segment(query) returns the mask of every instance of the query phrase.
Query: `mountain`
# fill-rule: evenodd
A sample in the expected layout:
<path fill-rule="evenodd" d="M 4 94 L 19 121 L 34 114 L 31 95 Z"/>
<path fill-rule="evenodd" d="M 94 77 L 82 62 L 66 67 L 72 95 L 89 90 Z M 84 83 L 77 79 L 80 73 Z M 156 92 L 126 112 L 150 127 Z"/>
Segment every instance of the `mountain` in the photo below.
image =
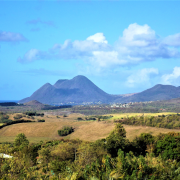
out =
<path fill-rule="evenodd" d="M 164 85 L 158 84 L 151 88 L 141 92 L 128 97 L 121 97 L 116 99 L 115 102 L 125 103 L 132 102 L 137 102 L 150 101 L 165 100 L 169 100 L 171 99 L 180 97 L 180 87 L 176 87 L 171 85 Z"/>
<path fill-rule="evenodd" d="M 114 97 L 106 93 L 102 90 L 99 88 L 87 78 L 85 76 L 79 75 L 70 80 L 58 80 L 53 86 L 49 83 L 47 83 L 40 88 L 31 95 L 30 97 L 20 100 L 19 103 L 25 103 L 34 100 L 36 100 L 42 103 L 49 104 L 58 104 L 62 103 L 64 104 L 72 102 L 76 103 L 91 102 L 96 102 L 100 101 L 104 103 L 106 103 L 110 102 L 114 100 Z"/>
<path fill-rule="evenodd" d="M 69 80 L 65 79 L 61 79 L 57 81 L 54 85 L 47 83 L 41 87 L 30 96 L 30 97 L 20 100 L 19 103 L 25 103 L 34 100 L 36 100 L 44 104 L 51 104 L 55 105 L 66 104 L 72 103 L 70 104 L 79 104 L 91 102 L 92 103 L 98 102 L 105 103 L 110 103 L 114 102 L 117 103 L 140 102 L 147 101 L 168 100 L 180 97 L 180 87 L 176 87 L 171 85 L 164 85 L 158 84 L 151 88 L 146 90 L 139 93 L 135 93 L 122 95 L 112 95 L 108 94 L 99 88 L 87 78 L 85 76 L 79 75 Z"/>

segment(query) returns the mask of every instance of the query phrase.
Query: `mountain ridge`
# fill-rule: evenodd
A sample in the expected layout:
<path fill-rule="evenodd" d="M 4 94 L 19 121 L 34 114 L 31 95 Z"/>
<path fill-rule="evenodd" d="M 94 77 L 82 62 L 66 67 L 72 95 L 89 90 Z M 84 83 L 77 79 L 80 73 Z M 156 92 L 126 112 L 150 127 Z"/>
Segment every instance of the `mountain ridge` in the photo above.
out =
<path fill-rule="evenodd" d="M 122 103 L 137 102 L 150 101 L 163 100 L 167 100 L 180 97 L 180 86 L 176 87 L 171 85 L 166 85 L 158 84 L 150 88 L 138 93 L 133 93 L 125 95 L 111 95 L 103 91 L 86 77 L 82 75 L 79 75 L 69 80 L 67 79 L 59 79 L 53 86 L 49 83 L 47 83 L 42 86 L 37 90 L 29 97 L 23 99 L 18 102 L 21 103 L 25 103 L 34 100 L 36 100 L 44 104 L 52 104 L 56 105 L 65 104 L 69 104 L 97 103 L 99 102 L 104 103 Z"/>

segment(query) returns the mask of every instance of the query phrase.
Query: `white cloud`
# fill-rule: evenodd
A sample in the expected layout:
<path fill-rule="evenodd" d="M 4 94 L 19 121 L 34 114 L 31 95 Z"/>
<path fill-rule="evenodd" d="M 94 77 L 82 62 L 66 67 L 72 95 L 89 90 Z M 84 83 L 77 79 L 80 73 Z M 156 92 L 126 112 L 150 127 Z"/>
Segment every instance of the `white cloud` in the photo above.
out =
<path fill-rule="evenodd" d="M 171 35 L 166 37 L 163 41 L 164 44 L 171 46 L 180 46 L 180 33 L 176 33 L 178 34 Z"/>
<path fill-rule="evenodd" d="M 26 52 L 23 58 L 19 57 L 18 60 L 18 62 L 24 63 L 33 62 L 33 61 L 47 58 L 48 56 L 46 53 L 46 52 L 39 51 L 38 49 L 30 49 L 30 50 Z"/>
<path fill-rule="evenodd" d="M 18 58 L 18 61 L 21 62 L 31 62 L 35 60 L 46 59 L 87 59 L 93 56 L 93 53 L 96 51 L 101 51 L 105 52 L 110 49 L 110 46 L 104 42 L 106 42 L 105 38 L 104 40 L 104 35 L 101 33 L 100 33 L 102 37 L 101 39 L 96 39 L 96 41 L 101 41 L 99 42 L 95 42 L 95 40 L 89 40 L 79 41 L 77 40 L 73 42 L 69 40 L 67 40 L 63 43 L 65 44 L 56 44 L 48 51 L 41 51 L 36 49 L 32 49 L 27 52 L 26 53 L 23 57 L 24 58 Z M 96 37 L 96 33 L 94 36 Z"/>
<path fill-rule="evenodd" d="M 175 48 L 170 48 L 162 42 L 160 41 L 162 41 L 156 34 L 154 30 L 153 30 L 147 25 L 146 24 L 142 26 L 135 23 L 134 24 L 130 24 L 128 28 L 124 30 L 122 38 L 121 36 L 117 42 L 116 41 L 115 49 L 119 54 L 119 59 L 123 58 L 124 59 L 126 60 L 126 64 L 136 64 L 145 61 L 151 61 L 156 59 L 157 58 L 169 58 L 173 57 L 175 58 L 180 56 L 180 55 L 179 51 Z"/>
<path fill-rule="evenodd" d="M 103 33 L 97 33 L 93 35 L 88 37 L 87 40 L 91 40 L 98 43 L 106 43 L 107 44 L 108 43 Z"/>
<path fill-rule="evenodd" d="M 178 85 L 179 87 L 180 81 L 180 67 L 174 67 L 173 72 L 170 74 L 165 74 L 161 77 L 162 81 L 163 84 L 176 85 Z"/>
<path fill-rule="evenodd" d="M 44 59 L 81 59 L 86 62 L 93 67 L 102 68 L 109 68 L 119 66 L 138 64 L 147 61 L 152 61 L 158 58 L 162 58 L 167 59 L 172 58 L 176 58 L 180 57 L 180 53 L 178 47 L 178 42 L 179 34 L 169 36 L 166 38 L 160 38 L 156 35 L 155 31 L 151 29 L 151 27 L 146 24 L 144 25 L 139 25 L 136 23 L 129 25 L 123 32 L 123 36 L 119 38 L 113 46 L 109 44 L 105 37 L 103 33 L 97 33 L 88 37 L 84 41 L 77 40 L 73 41 L 67 40 L 62 44 L 55 44 L 50 50 L 41 52 L 39 56 L 32 56 L 32 61 L 24 55 L 20 62 L 31 62 L 35 60 Z M 173 44 L 174 40 L 175 38 L 176 42 Z"/>
<path fill-rule="evenodd" d="M 154 30 L 153 30 L 147 25 L 146 24 L 142 26 L 137 24 L 138 23 L 133 23 L 135 24 L 130 24 L 128 28 L 123 31 L 123 37 L 119 37 L 121 38 L 119 40 L 121 44 L 128 46 L 133 46 L 142 47 L 147 46 L 156 42 L 156 35 Z"/>
<path fill-rule="evenodd" d="M 154 75 L 158 75 L 158 73 L 159 73 L 157 68 L 145 68 L 143 69 L 142 69 L 132 74 L 127 78 L 126 85 L 129 87 L 135 87 L 137 85 L 139 86 L 141 84 L 145 86 L 149 85 L 151 84 L 150 80 L 151 82 L 150 76 Z"/>
<path fill-rule="evenodd" d="M 13 42 L 27 41 L 27 40 L 22 34 L 18 33 L 8 32 L 4 31 L 0 31 L 0 41 Z"/>
<path fill-rule="evenodd" d="M 117 66 L 118 64 L 121 65 L 126 63 L 126 61 L 122 59 L 118 59 L 118 52 L 116 51 L 95 51 L 94 50 L 93 55 L 90 59 L 90 60 L 93 65 L 97 65 L 98 63 L 98 66 L 103 67 L 109 67 L 116 64 Z"/>

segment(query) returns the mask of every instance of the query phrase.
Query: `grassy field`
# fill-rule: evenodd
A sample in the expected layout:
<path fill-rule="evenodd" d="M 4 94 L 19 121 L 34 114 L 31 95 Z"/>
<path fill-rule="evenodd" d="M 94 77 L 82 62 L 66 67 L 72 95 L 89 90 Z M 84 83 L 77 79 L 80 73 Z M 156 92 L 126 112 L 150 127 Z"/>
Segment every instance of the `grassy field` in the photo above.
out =
<path fill-rule="evenodd" d="M 61 139 L 57 132 L 60 129 L 64 126 L 71 126 L 75 128 L 75 132 L 63 138 L 70 139 L 78 139 L 88 141 L 95 141 L 95 140 L 107 137 L 114 128 L 115 124 L 114 126 L 113 120 L 126 116 L 141 116 L 143 113 L 127 113 L 125 114 L 110 114 L 114 116 L 106 121 L 96 122 L 98 121 L 77 121 L 77 118 L 80 117 L 84 118 L 84 115 L 78 114 L 71 114 L 67 116 L 69 117 L 57 116 L 50 115 L 43 117 L 35 117 L 35 120 L 40 119 L 45 119 L 45 122 L 24 123 L 16 124 L 4 127 L 5 128 L 0 129 L 0 142 L 13 142 L 17 134 L 22 133 L 26 135 L 30 142 L 38 142 L 42 140 L 46 140 Z M 151 133 L 152 135 L 156 135 L 160 133 L 166 133 L 174 131 L 175 132 L 180 132 L 180 130 L 176 130 L 159 128 L 143 126 L 137 126 L 123 125 L 127 133 L 127 138 L 132 141 L 134 138 L 142 133 Z M 169 113 L 155 113 L 157 114 L 144 113 L 144 116 L 154 116 L 162 114 L 171 114 Z M 10 117 L 13 118 L 13 115 Z"/>
<path fill-rule="evenodd" d="M 122 118 L 125 117 L 140 116 L 144 115 L 145 116 L 153 116 L 164 115 L 162 114 L 166 115 L 171 114 L 176 114 L 178 113 L 170 112 L 164 112 L 160 113 L 130 113 L 116 114 L 109 114 L 105 116 L 109 116 L 112 115 L 113 117 L 108 120 L 117 120 Z"/>

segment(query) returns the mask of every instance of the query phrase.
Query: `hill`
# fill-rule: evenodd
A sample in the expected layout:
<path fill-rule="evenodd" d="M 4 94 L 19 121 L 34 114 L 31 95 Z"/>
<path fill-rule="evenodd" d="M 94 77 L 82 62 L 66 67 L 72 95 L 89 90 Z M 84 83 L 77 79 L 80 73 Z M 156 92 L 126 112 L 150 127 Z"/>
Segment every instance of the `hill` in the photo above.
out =
<path fill-rule="evenodd" d="M 164 100 L 168 100 L 180 97 L 180 87 L 176 87 L 171 85 L 164 85 L 158 84 L 153 87 L 139 93 L 135 94 L 131 96 L 117 98 L 115 101 L 116 102 L 124 103 L 133 102 L 138 102 L 151 101 Z"/>
<path fill-rule="evenodd" d="M 33 106 L 39 106 L 44 107 L 44 105 L 38 101 L 37 100 L 33 100 L 31 101 L 30 101 L 26 103 L 24 103 L 24 105 Z"/>
<path fill-rule="evenodd" d="M 25 103 L 29 101 L 36 100 L 42 103 L 47 104 L 54 104 L 58 105 L 62 103 L 67 104 L 71 102 L 74 102 L 75 104 L 91 102 L 98 102 L 107 103 L 111 101 L 113 101 L 114 97 L 106 93 L 102 90 L 99 88 L 87 78 L 85 76 L 79 75 L 70 80 L 58 80 L 53 86 L 49 83 L 47 83 L 40 88 L 36 91 L 29 97 L 21 100 L 19 103 Z"/>

